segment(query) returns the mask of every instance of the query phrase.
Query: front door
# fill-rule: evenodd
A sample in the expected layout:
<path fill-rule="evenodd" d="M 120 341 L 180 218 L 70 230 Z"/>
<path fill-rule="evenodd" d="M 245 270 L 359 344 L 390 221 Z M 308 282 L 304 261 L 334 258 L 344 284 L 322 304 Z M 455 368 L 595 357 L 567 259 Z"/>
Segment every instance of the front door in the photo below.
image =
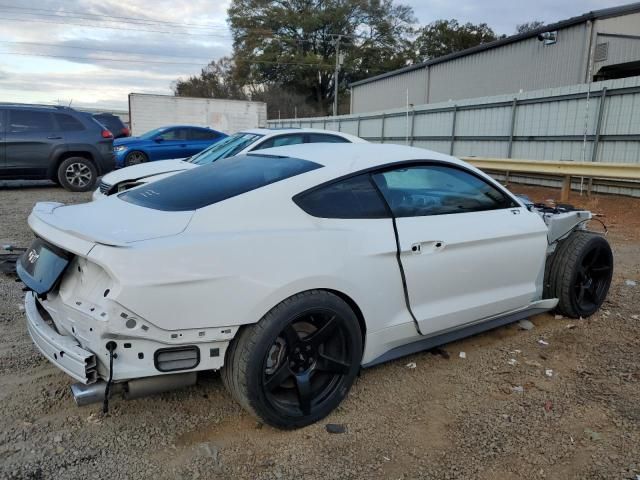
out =
<path fill-rule="evenodd" d="M 419 164 L 375 174 L 374 178 L 396 218 L 401 261 L 405 274 L 410 305 L 423 335 L 439 332 L 522 307 L 539 298 L 547 244 L 546 237 L 547 229 L 540 217 L 517 204 L 510 196 L 478 175 L 461 167 L 432 163 Z"/>

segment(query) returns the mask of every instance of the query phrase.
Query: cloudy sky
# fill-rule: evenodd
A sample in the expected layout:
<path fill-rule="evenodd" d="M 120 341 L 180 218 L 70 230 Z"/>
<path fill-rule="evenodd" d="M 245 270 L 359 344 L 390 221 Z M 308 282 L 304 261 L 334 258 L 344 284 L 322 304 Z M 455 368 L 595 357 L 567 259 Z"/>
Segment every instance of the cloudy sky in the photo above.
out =
<path fill-rule="evenodd" d="M 196 74 L 210 60 L 229 53 L 231 40 L 226 24 L 226 10 L 231 0 L 192 0 L 185 2 L 162 0 L 130 0 L 126 2 L 110 0 L 0 0 L 0 101 L 59 103 L 90 107 L 126 109 L 128 92 L 170 94 L 170 84 L 178 78 Z M 622 0 L 539 0 L 535 1 L 497 0 L 405 0 L 401 3 L 411 4 L 420 23 L 425 24 L 440 18 L 455 18 L 462 22 L 487 23 L 499 34 L 512 34 L 517 24 L 533 20 L 541 20 L 548 23 L 572 17 L 589 11 L 621 4 Z"/>

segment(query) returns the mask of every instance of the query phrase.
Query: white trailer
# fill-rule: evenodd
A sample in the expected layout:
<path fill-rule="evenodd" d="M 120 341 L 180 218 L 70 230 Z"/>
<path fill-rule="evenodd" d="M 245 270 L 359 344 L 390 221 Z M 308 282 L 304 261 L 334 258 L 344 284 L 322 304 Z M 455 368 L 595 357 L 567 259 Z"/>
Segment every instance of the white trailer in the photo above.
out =
<path fill-rule="evenodd" d="M 170 125 L 192 125 L 209 127 L 228 134 L 247 129 L 265 126 L 267 118 L 266 103 L 247 101 L 206 98 L 184 97 L 177 96 L 131 93 L 129 97 L 129 116 L 132 135 L 137 136 L 155 128 Z"/>

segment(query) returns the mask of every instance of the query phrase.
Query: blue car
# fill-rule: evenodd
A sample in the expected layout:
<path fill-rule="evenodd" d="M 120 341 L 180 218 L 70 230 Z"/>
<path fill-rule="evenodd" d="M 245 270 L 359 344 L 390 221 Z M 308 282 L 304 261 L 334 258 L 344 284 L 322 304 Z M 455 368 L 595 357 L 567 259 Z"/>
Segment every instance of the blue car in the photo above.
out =
<path fill-rule="evenodd" d="M 114 141 L 114 150 L 116 161 L 116 168 L 134 165 L 150 161 L 168 159 L 176 159 L 190 157 L 226 137 L 226 134 L 209 128 L 179 125 L 163 127 L 152 130 L 138 137 L 119 138 Z"/>

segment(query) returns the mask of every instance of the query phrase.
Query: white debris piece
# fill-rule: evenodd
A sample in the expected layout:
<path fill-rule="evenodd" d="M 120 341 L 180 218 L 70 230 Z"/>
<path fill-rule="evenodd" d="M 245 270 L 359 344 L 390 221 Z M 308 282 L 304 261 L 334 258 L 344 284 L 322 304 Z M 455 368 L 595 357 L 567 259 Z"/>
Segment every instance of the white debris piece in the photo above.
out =
<path fill-rule="evenodd" d="M 461 359 L 465 359 L 466 357 L 466 353 L 464 351 L 460 351 L 462 352 L 459 352 L 459 356 Z"/>
<path fill-rule="evenodd" d="M 551 369 L 546 369 L 545 371 L 545 375 L 549 377 L 552 377 L 553 375 L 553 370 Z"/>
<path fill-rule="evenodd" d="M 636 286 L 637 284 L 637 282 L 633 280 L 628 279 L 626 280 L 625 281 L 625 285 L 630 286 Z"/>
<path fill-rule="evenodd" d="M 548 346 L 549 344 L 548 342 L 542 339 L 539 339 L 538 342 L 539 344 L 544 346 Z"/>
<path fill-rule="evenodd" d="M 535 326 L 531 321 L 530 321 L 526 319 L 522 319 L 524 320 L 520 320 L 518 323 L 519 328 L 523 330 L 530 330 L 536 327 Z"/>
<path fill-rule="evenodd" d="M 517 393 L 523 393 L 524 391 L 524 390 L 523 386 L 515 386 L 511 387 L 512 392 Z"/>
<path fill-rule="evenodd" d="M 406 363 L 406 367 L 410 369 L 415 369 L 417 366 L 415 362 L 411 362 L 407 364 Z"/>
<path fill-rule="evenodd" d="M 510 359 L 509 359 L 507 363 L 510 365 L 514 366 L 518 363 L 516 359 L 512 358 Z"/>
<path fill-rule="evenodd" d="M 564 318 L 563 315 L 557 314 L 556 314 L 554 318 L 556 319 L 554 320 L 560 320 Z"/>

